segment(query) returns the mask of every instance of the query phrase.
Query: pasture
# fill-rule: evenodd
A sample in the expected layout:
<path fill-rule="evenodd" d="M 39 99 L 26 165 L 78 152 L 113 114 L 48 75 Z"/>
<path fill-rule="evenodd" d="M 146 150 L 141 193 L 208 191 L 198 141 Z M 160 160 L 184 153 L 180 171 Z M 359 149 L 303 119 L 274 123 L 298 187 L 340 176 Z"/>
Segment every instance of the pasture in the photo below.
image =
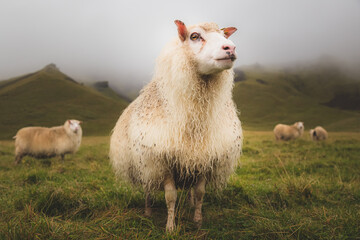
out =
<path fill-rule="evenodd" d="M 22 165 L 14 166 L 14 141 L 0 141 L 0 239 L 360 239 L 360 133 L 329 133 L 329 140 L 325 142 L 311 142 L 307 129 L 302 138 L 291 142 L 275 142 L 272 132 L 245 131 L 241 165 L 230 179 L 228 187 L 219 194 L 208 188 L 204 199 L 202 228 L 198 229 L 192 222 L 193 211 L 188 205 L 186 199 L 186 191 L 179 192 L 176 213 L 177 230 L 171 235 L 164 234 L 167 214 L 164 194 L 160 192 L 156 194 L 153 206 L 153 215 L 149 218 L 143 217 L 144 199 L 141 189 L 133 189 L 128 185 L 116 180 L 108 160 L 109 137 L 85 137 L 78 153 L 66 156 L 63 164 L 59 158 L 37 160 L 30 157 L 24 157 Z"/>

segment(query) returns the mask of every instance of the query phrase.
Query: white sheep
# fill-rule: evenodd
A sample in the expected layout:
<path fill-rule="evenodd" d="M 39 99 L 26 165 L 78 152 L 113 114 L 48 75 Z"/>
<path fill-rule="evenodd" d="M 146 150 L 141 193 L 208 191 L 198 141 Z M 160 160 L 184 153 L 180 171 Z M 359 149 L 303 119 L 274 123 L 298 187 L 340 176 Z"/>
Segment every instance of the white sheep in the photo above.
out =
<path fill-rule="evenodd" d="M 65 154 L 71 153 L 75 153 L 79 149 L 82 137 L 81 121 L 75 120 L 67 120 L 62 126 L 58 126 L 49 128 L 43 127 L 27 127 L 20 129 L 14 137 L 15 141 L 15 162 L 16 164 L 20 163 L 23 157 L 27 155 L 37 158 L 48 158 L 56 156 L 60 156 L 63 161 Z"/>
<path fill-rule="evenodd" d="M 277 124 L 273 130 L 275 135 L 276 140 L 282 140 L 286 141 L 298 138 L 299 137 L 303 134 L 304 130 L 304 126 L 303 122 L 297 122 L 292 125 L 278 124 Z"/>
<path fill-rule="evenodd" d="M 205 23 L 188 27 L 182 22 L 176 19 L 179 37 L 175 39 L 166 46 L 158 58 L 154 76 L 152 80 L 141 92 L 138 98 L 132 102 L 122 114 L 113 130 L 110 145 L 110 159 L 117 176 L 127 180 L 134 184 L 141 184 L 146 192 L 145 203 L 145 215 L 151 215 L 150 200 L 150 193 L 155 190 L 164 189 L 168 212 L 166 231 L 173 231 L 175 226 L 174 218 L 175 204 L 177 197 L 177 187 L 194 187 L 195 208 L 194 221 L 200 225 L 202 221 L 201 210 L 206 183 L 218 190 L 225 186 L 228 178 L 237 165 L 241 153 L 242 143 L 242 128 L 232 96 L 234 74 L 232 69 L 233 63 L 236 58 L 235 45 L 227 38 L 237 30 L 232 27 L 221 29 L 214 23 Z"/>
<path fill-rule="evenodd" d="M 310 133 L 310 136 L 312 140 L 317 141 L 326 140 L 328 138 L 328 134 L 326 130 L 322 127 L 321 126 L 317 126 L 317 127 L 314 128 L 316 129 L 311 129 L 309 133 Z"/>

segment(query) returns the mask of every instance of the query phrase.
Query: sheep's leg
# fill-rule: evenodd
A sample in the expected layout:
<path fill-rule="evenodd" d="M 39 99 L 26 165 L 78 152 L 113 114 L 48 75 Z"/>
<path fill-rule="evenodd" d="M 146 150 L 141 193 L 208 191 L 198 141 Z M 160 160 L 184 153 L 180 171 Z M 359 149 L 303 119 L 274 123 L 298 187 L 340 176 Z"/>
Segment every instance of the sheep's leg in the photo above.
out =
<path fill-rule="evenodd" d="M 65 154 L 61 154 L 60 156 L 61 156 L 62 163 L 64 163 L 64 160 Z"/>
<path fill-rule="evenodd" d="M 17 164 L 21 163 L 21 161 L 24 155 L 20 153 L 16 154 L 16 155 L 14 163 Z"/>
<path fill-rule="evenodd" d="M 188 197 L 190 207 L 194 207 L 195 206 L 194 195 L 194 189 L 192 188 L 189 190 Z"/>
<path fill-rule="evenodd" d="M 175 205 L 177 197 L 177 192 L 174 180 L 172 176 L 167 176 L 165 179 L 164 184 L 165 196 L 167 207 L 168 213 L 168 217 L 166 227 L 166 231 L 171 232 L 174 230 L 175 226 Z"/>
<path fill-rule="evenodd" d="M 151 207 L 151 197 L 150 195 L 146 190 L 145 195 L 145 216 L 150 217 L 152 212 Z"/>
<path fill-rule="evenodd" d="M 201 225 L 202 221 L 202 210 L 203 198 L 205 194 L 205 185 L 206 181 L 204 177 L 200 177 L 194 188 L 195 207 L 194 220 L 194 222 L 200 225 Z"/>
<path fill-rule="evenodd" d="M 21 161 L 25 154 L 22 152 L 20 147 L 16 146 L 15 151 L 15 158 L 14 162 L 16 165 L 20 163 L 21 163 Z"/>

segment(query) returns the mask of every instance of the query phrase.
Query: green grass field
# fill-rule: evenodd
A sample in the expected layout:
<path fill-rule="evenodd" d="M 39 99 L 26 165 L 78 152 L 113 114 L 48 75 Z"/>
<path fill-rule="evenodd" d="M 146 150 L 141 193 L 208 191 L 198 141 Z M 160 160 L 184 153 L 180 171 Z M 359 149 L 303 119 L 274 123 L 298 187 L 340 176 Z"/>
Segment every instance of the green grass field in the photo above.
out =
<path fill-rule="evenodd" d="M 57 158 L 39 160 L 29 157 L 24 158 L 22 165 L 14 166 L 13 141 L 0 141 L 0 239 L 360 239 L 360 133 L 338 133 L 330 132 L 328 141 L 320 143 L 311 142 L 307 134 L 300 139 L 290 142 L 276 142 L 271 132 L 260 132 L 246 131 L 241 165 L 230 179 L 228 187 L 218 195 L 208 188 L 203 209 L 204 222 L 199 230 L 191 221 L 193 212 L 186 202 L 186 191 L 178 192 L 177 231 L 171 235 L 165 235 L 166 207 L 163 192 L 156 193 L 153 209 L 153 215 L 150 219 L 143 216 L 144 205 L 143 192 L 139 189 L 132 189 L 127 184 L 116 181 L 107 157 L 109 137 L 85 137 L 79 152 L 74 155 L 67 155 L 64 164 Z"/>

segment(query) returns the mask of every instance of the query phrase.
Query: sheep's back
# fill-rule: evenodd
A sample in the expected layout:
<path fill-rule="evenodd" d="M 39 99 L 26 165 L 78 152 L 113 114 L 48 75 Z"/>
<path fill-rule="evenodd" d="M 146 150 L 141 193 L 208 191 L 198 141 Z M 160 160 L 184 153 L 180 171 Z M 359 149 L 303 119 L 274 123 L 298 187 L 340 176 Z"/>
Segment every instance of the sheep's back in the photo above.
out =
<path fill-rule="evenodd" d="M 288 134 L 289 130 L 289 126 L 284 124 L 277 124 L 274 129 L 274 131 L 275 135 L 280 136 L 284 136 Z"/>
<path fill-rule="evenodd" d="M 327 131 L 323 128 L 321 126 L 317 126 L 314 130 L 316 131 L 316 139 L 319 140 L 323 140 L 327 139 L 328 135 Z"/>
<path fill-rule="evenodd" d="M 66 140 L 65 139 L 67 136 L 63 127 L 55 127 L 51 128 L 39 127 L 29 127 L 18 130 L 16 137 L 15 145 L 24 151 L 29 153 L 36 154 L 57 153 L 59 148 L 63 147 Z"/>
<path fill-rule="evenodd" d="M 283 124 L 277 124 L 274 129 L 274 133 L 277 138 L 284 140 L 289 140 L 293 138 L 296 138 L 299 134 L 297 130 L 292 126 L 287 125 Z"/>

